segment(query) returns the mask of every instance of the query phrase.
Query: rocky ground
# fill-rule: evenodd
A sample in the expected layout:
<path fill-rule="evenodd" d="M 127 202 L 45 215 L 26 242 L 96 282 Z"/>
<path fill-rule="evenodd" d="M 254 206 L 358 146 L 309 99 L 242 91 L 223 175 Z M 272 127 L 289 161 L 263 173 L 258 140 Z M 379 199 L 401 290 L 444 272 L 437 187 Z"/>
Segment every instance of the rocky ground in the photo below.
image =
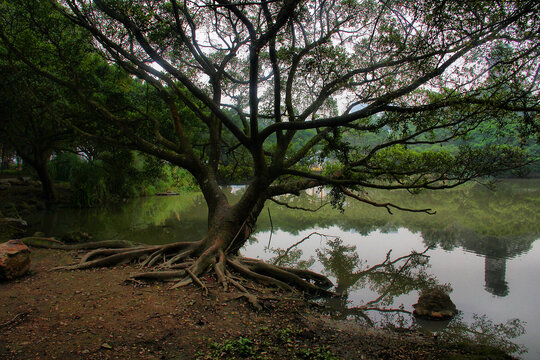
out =
<path fill-rule="evenodd" d="M 7 282 L 0 282 L 0 359 L 260 359 L 506 359 L 510 357 L 494 349 L 467 344 L 454 344 L 442 343 L 431 336 L 412 331 L 393 332 L 388 330 L 365 328 L 350 322 L 338 322 L 322 314 L 306 302 L 281 299 L 279 294 L 267 294 L 279 298 L 265 301 L 262 311 L 253 310 L 234 290 L 223 292 L 210 277 L 203 279 L 210 289 L 207 295 L 194 285 L 172 291 L 164 283 L 142 284 L 125 282 L 129 274 L 137 271 L 136 266 L 126 265 L 113 268 L 75 271 L 50 271 L 53 267 L 72 263 L 81 253 L 72 251 L 32 249 L 30 272 L 24 277 Z M 28 194 L 39 193 L 35 188 L 11 196 L 4 189 L 0 194 L 4 204 L 12 202 L 16 208 L 23 200 L 27 205 L 16 211 L 19 215 L 25 209 L 39 209 L 39 200 L 29 198 Z M 16 229 L 4 227 L 0 234 L 0 242 L 17 236 Z"/>

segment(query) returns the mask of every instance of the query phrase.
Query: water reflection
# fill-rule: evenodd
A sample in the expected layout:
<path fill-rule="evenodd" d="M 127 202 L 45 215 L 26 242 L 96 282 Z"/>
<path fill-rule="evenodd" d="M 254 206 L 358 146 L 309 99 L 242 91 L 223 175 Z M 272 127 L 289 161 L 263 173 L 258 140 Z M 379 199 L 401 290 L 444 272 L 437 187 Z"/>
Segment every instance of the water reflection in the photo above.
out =
<path fill-rule="evenodd" d="M 327 312 L 337 319 L 355 320 L 371 326 L 391 326 L 399 328 L 417 328 L 432 334 L 437 334 L 438 338 L 446 342 L 462 342 L 467 339 L 479 344 L 495 346 L 510 353 L 521 354 L 525 351 L 525 346 L 518 344 L 515 339 L 525 334 L 525 322 L 516 318 L 498 323 L 484 315 L 471 314 L 464 318 L 467 309 L 462 309 L 458 315 L 451 320 L 441 321 L 428 321 L 420 319 L 413 320 L 408 306 L 401 305 L 398 299 L 404 295 L 439 286 L 448 292 L 452 291 L 449 284 L 441 285 L 435 276 L 429 272 L 429 248 L 422 252 L 413 252 L 409 254 L 395 257 L 389 251 L 379 264 L 370 265 L 359 256 L 359 246 L 346 244 L 340 237 L 321 236 L 321 241 L 326 244 L 316 250 L 318 264 L 322 265 L 321 271 L 330 277 L 335 283 L 337 292 L 348 295 L 367 288 L 372 292 L 371 297 L 365 295 L 361 304 L 355 304 L 349 296 L 325 299 L 321 302 Z M 272 261 L 278 260 L 293 266 L 296 261 L 302 261 L 303 249 L 289 247 L 285 250 L 271 249 L 273 253 L 280 254 L 267 260 Z M 299 246 L 303 245 L 304 241 L 299 241 Z M 316 235 L 321 233 L 311 233 Z"/>
<path fill-rule="evenodd" d="M 367 322 L 373 325 L 373 320 L 365 313 L 369 311 L 377 311 L 387 313 L 401 313 L 410 314 L 409 310 L 405 310 L 401 307 L 391 307 L 396 297 L 409 293 L 414 290 L 421 290 L 432 288 L 437 285 L 437 279 L 426 272 L 429 258 L 426 254 L 427 249 L 420 253 L 414 252 L 393 259 L 390 250 L 382 262 L 368 267 L 366 260 L 360 259 L 356 245 L 345 245 L 340 238 L 327 241 L 325 248 L 317 249 L 317 258 L 324 267 L 324 273 L 335 280 L 335 291 L 345 296 L 339 298 L 325 299 L 328 307 L 334 316 L 343 320 L 351 316 L 363 318 Z M 348 293 L 359 288 L 368 288 L 377 295 L 372 299 L 366 299 L 361 306 L 351 306 L 347 296 Z"/>
<path fill-rule="evenodd" d="M 185 239 L 186 241 L 200 238 L 204 235 L 207 224 L 206 213 L 206 207 L 201 196 L 197 194 L 184 194 L 179 196 L 139 198 L 122 204 L 114 204 L 106 208 L 92 209 L 60 209 L 45 212 L 36 219 L 30 219 L 31 231 L 39 231 L 49 235 L 56 236 L 73 231 L 82 231 L 90 233 L 95 239 L 124 239 L 139 243 L 156 244 L 161 244 Z"/>
<path fill-rule="evenodd" d="M 514 258 L 530 250 L 533 242 L 537 239 L 538 235 L 534 233 L 532 234 L 513 236 L 498 236 L 478 234 L 469 229 L 458 228 L 454 226 L 442 230 L 436 229 L 430 229 L 422 232 L 423 238 L 426 245 L 431 247 L 438 246 L 446 250 L 453 250 L 457 246 L 477 254 L 481 255 L 485 258 L 484 269 L 485 289 L 492 294 L 498 296 L 503 297 L 508 295 L 510 291 L 506 278 L 506 267 L 507 259 Z"/>
<path fill-rule="evenodd" d="M 448 326 L 438 333 L 439 339 L 446 342 L 451 342 L 458 343 L 466 341 L 473 341 L 475 344 L 493 346 L 512 354 L 523 355 L 527 350 L 525 346 L 515 343 L 515 339 L 525 334 L 525 323 L 518 319 L 512 319 L 502 323 L 496 323 L 484 315 L 473 314 L 473 321 L 469 323 L 463 320 L 460 315 L 451 321 Z"/>
<path fill-rule="evenodd" d="M 495 295 L 503 297 L 509 294 L 509 289 L 508 284 L 505 280 L 506 270 L 506 258 L 492 258 L 486 256 L 485 261 L 485 289 L 489 292 Z"/>

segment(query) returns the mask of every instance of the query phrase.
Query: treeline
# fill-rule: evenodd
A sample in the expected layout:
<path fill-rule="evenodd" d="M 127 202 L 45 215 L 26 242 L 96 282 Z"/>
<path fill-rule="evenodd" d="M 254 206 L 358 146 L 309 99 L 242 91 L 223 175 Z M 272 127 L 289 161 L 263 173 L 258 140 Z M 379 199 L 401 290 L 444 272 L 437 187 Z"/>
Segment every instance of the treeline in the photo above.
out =
<path fill-rule="evenodd" d="M 472 150 L 484 148 L 490 146 L 504 146 L 520 148 L 530 155 L 531 162 L 526 166 L 498 174 L 502 177 L 540 177 L 540 146 L 537 139 L 533 136 L 522 136 L 523 117 L 530 115 L 521 113 L 512 119 L 506 118 L 506 119 L 494 117 L 485 121 L 480 125 L 463 136 L 452 136 L 448 134 L 449 140 L 443 143 L 431 143 L 429 136 L 426 136 L 425 144 L 417 144 L 409 146 L 403 145 L 404 148 L 418 152 L 431 151 L 435 152 L 440 151 L 446 151 L 452 153 L 460 152 L 460 148 L 466 147 Z M 356 137 L 353 131 L 343 136 L 343 142 L 352 148 L 360 147 L 371 148 L 392 140 L 396 135 L 394 131 L 391 127 L 386 127 L 375 133 L 369 133 L 368 136 Z M 433 132 L 432 138 L 440 138 L 446 136 L 442 130 Z"/>
<path fill-rule="evenodd" d="M 88 129 L 96 126 L 100 119 L 99 111 L 72 94 L 64 87 L 30 70 L 22 60 L 15 58 L 0 45 L 0 71 L 3 80 L 0 84 L 0 168 L 4 177 L 31 176 L 36 177 L 41 181 L 44 197 L 50 204 L 58 200 L 55 182 L 66 182 L 70 184 L 73 204 L 82 207 L 96 206 L 115 199 L 145 195 L 170 190 L 176 191 L 197 186 L 186 171 L 154 157 L 130 149 L 122 134 L 112 127 L 103 129 L 103 137 L 86 136 Z M 152 112 L 158 123 L 164 121 L 159 109 L 161 105 L 152 92 L 142 81 L 131 78 L 115 66 L 109 64 L 96 54 L 86 37 L 73 48 L 84 48 L 88 51 L 83 54 L 83 49 L 71 55 L 82 81 L 89 83 L 90 97 L 102 97 L 113 103 L 117 112 L 129 112 L 137 102 L 145 102 L 147 106 L 157 108 Z M 133 130 L 151 133 L 150 127 L 140 128 Z"/>
<path fill-rule="evenodd" d="M 131 118 L 137 125 L 128 129 L 144 136 L 150 144 L 154 139 L 154 128 L 166 126 L 168 113 L 162 99 L 156 93 L 156 89 L 129 75 L 123 69 L 106 61 L 94 46 L 90 34 L 84 32 L 44 5 L 26 9 L 22 2 L 19 6 L 5 6 L 5 19 L 9 18 L 11 23 L 5 25 L 4 30 L 13 32 L 13 41 L 19 44 L 31 44 L 32 51 L 22 54 L 9 46 L 10 42 L 0 42 L 0 167 L 5 177 L 24 175 L 36 176 L 41 182 L 44 197 L 50 204 L 58 200 L 55 182 L 69 182 L 73 191 L 73 203 L 78 206 L 95 206 L 111 200 L 195 187 L 194 182 L 186 171 L 172 165 L 164 159 L 158 159 L 133 150 L 134 146 L 127 139 L 125 131 L 103 120 L 103 108 L 95 104 L 107 104 L 107 111 L 120 118 Z M 80 86 L 74 87 L 52 80 L 50 74 L 75 78 Z M 196 129 L 191 129 L 199 141 L 204 142 L 204 135 Z M 152 117 L 142 116 L 137 109 L 143 106 Z M 189 110 L 181 105 L 183 116 L 189 117 Z M 34 68 L 31 64 L 40 64 L 40 69 Z M 8 29 L 7 25 L 21 30 Z"/>

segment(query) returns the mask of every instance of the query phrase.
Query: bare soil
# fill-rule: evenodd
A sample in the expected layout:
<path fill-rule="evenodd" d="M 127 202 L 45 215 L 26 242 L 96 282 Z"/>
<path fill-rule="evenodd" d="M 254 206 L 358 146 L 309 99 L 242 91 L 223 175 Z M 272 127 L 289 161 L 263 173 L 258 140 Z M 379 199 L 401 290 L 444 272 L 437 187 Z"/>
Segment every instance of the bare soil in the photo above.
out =
<path fill-rule="evenodd" d="M 195 285 L 173 290 L 165 283 L 138 284 L 125 282 L 131 273 L 140 271 L 135 265 L 125 265 L 112 268 L 74 271 L 50 271 L 53 267 L 72 263 L 83 253 L 72 251 L 32 249 L 32 263 L 29 275 L 9 282 L 0 282 L 0 359 L 278 359 L 509 359 L 510 357 L 496 350 L 468 344 L 444 344 L 427 335 L 411 331 L 399 332 L 361 327 L 353 322 L 338 322 L 322 314 L 307 302 L 284 299 L 263 301 L 263 311 L 254 310 L 234 289 L 224 292 L 211 277 L 202 278 L 209 290 L 208 296 Z M 0 230 L 0 242 L 9 239 L 14 232 Z M 13 200 L 20 204 L 22 192 L 18 191 Z"/>

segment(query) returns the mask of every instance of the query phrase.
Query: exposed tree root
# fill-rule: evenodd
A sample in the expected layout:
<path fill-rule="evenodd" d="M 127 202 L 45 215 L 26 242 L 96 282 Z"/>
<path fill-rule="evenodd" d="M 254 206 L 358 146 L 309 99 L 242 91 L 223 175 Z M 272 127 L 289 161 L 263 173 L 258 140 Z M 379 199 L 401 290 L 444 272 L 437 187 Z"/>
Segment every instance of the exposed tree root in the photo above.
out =
<path fill-rule="evenodd" d="M 139 246 L 135 244 L 125 240 L 107 240 L 94 242 L 90 242 L 75 244 L 65 244 L 53 238 L 41 237 L 27 237 L 19 239 L 29 246 L 44 248 L 54 249 L 71 250 L 85 250 L 109 248 L 116 248 L 120 249 L 131 248 Z"/>
<path fill-rule="evenodd" d="M 173 265 L 172 265 L 168 268 L 173 269 L 182 269 L 189 268 L 193 263 L 193 261 L 187 261 L 185 262 Z"/>
<path fill-rule="evenodd" d="M 100 249 L 92 251 L 87 253 L 81 258 L 80 263 L 85 263 L 89 262 L 90 259 L 98 257 L 114 255 L 115 254 L 125 253 L 127 249 L 121 248 L 119 249 Z M 139 247 L 137 248 L 130 248 L 133 249 L 143 249 L 143 247 Z"/>
<path fill-rule="evenodd" d="M 245 298 L 255 309 L 262 309 L 258 296 L 254 295 L 248 287 L 256 292 L 262 290 L 249 285 L 248 279 L 265 285 L 262 291 L 274 288 L 284 291 L 294 293 L 298 291 L 314 295 L 335 296 L 336 294 L 328 290 L 332 285 L 329 279 L 322 275 L 308 270 L 295 269 L 269 264 L 259 260 L 246 258 L 226 253 L 224 249 L 214 245 L 204 247 L 204 242 L 180 242 L 163 245 L 148 245 L 134 244 L 121 240 L 113 240 L 76 244 L 64 244 L 52 238 L 29 237 L 22 240 L 28 245 L 47 248 L 69 250 L 92 250 L 81 257 L 79 262 L 72 265 L 58 267 L 54 270 L 74 270 L 107 267 L 128 262 L 138 262 L 141 268 L 152 270 L 145 272 L 141 272 L 131 275 L 130 280 L 138 283 L 142 281 L 173 281 L 172 290 L 193 283 L 198 285 L 207 295 L 209 291 L 202 277 L 208 273 L 215 275 L 218 284 L 227 292 L 230 284 L 241 292 L 240 298 Z"/>
<path fill-rule="evenodd" d="M 60 269 L 72 270 L 93 268 L 98 267 L 103 267 L 116 265 L 123 262 L 127 260 L 131 260 L 141 257 L 139 256 L 149 253 L 155 250 L 152 248 L 138 248 L 135 250 L 126 251 L 107 256 L 107 257 L 89 261 L 84 262 L 80 262 L 79 264 L 68 266 L 63 266 L 55 268 L 55 270 Z"/>
<path fill-rule="evenodd" d="M 288 278 L 293 275 L 294 282 L 298 282 L 300 278 L 299 285 L 306 288 L 305 290 L 313 290 L 318 291 L 325 290 L 333 286 L 332 282 L 325 276 L 305 269 L 297 269 L 274 265 L 269 264 L 255 259 L 244 258 L 242 261 L 253 266 L 254 268 L 258 268 L 262 271 L 278 272 L 278 270 L 284 271 L 279 273 Z M 316 288 L 313 288 L 312 284 L 305 280 L 314 280 Z M 328 295 L 335 295 L 333 292 Z"/>
<path fill-rule="evenodd" d="M 263 308 L 260 304 L 257 297 L 254 295 L 247 292 L 245 292 L 230 300 L 233 300 L 241 298 L 245 298 L 248 302 L 251 305 L 257 310 L 262 310 Z"/>
<path fill-rule="evenodd" d="M 217 279 L 219 284 L 223 286 L 224 291 L 228 291 L 228 287 L 227 278 L 225 273 L 226 271 L 225 267 L 226 259 L 224 252 L 220 250 L 219 253 L 219 257 L 218 261 L 215 266 L 215 270 Z M 229 279 L 230 280 L 234 281 L 235 280 Z"/>
<path fill-rule="evenodd" d="M 227 263 L 231 265 L 234 269 L 243 274 L 255 280 L 269 285 L 273 285 L 283 290 L 289 291 L 293 291 L 293 288 L 289 285 L 275 278 L 267 276 L 251 270 L 236 260 L 231 259 L 227 259 Z"/>
<path fill-rule="evenodd" d="M 321 287 L 311 283 L 301 278 L 301 277 L 285 268 L 282 268 L 259 261 L 255 261 L 250 258 L 249 263 L 251 265 L 251 269 L 260 274 L 266 274 L 282 281 L 283 282 L 294 285 L 301 290 L 305 291 L 309 293 L 316 293 L 318 292 L 330 296 L 334 296 L 335 294 Z"/>
<path fill-rule="evenodd" d="M 207 288 L 201 280 L 193 273 L 188 269 L 186 269 L 186 271 L 195 283 L 197 283 L 204 291 L 206 297 L 208 294 L 208 290 Z"/>
<path fill-rule="evenodd" d="M 177 283 L 170 287 L 170 289 L 174 289 L 189 285 L 190 284 L 194 281 L 192 279 L 190 276 L 186 276 L 188 277 L 185 277 L 181 280 L 177 282 Z"/>
<path fill-rule="evenodd" d="M 159 266 L 159 268 L 173 268 L 176 266 L 181 266 L 181 264 L 176 264 L 177 262 L 182 260 L 189 256 L 192 252 L 192 250 L 187 250 L 185 251 L 175 255 L 170 259 Z"/>

